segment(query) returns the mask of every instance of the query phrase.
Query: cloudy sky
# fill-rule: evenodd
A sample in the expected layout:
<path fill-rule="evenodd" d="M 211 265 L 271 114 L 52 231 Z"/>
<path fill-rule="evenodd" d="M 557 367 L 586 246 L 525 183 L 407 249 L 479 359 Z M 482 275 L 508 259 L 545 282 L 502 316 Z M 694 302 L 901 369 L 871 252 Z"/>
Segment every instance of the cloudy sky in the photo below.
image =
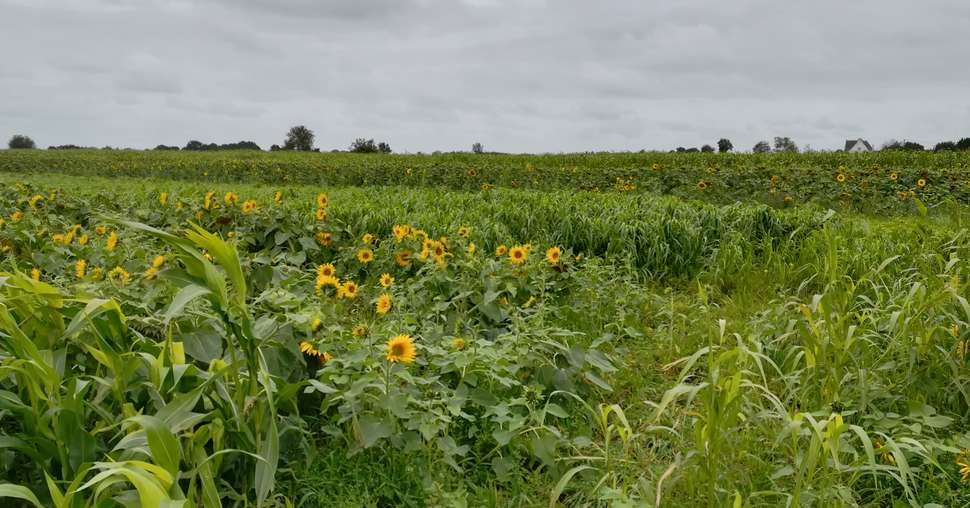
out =
<path fill-rule="evenodd" d="M 724 136 L 746 151 L 758 140 L 782 134 L 818 149 L 840 148 L 846 138 L 864 137 L 877 145 L 890 138 L 911 139 L 927 144 L 970 135 L 970 0 L 817 0 L 801 2 L 750 0 L 608 1 L 594 0 L 0 0 L 0 138 L 25 132 L 41 145 L 66 144 L 150 147 L 160 143 L 255 141 L 264 147 L 280 142 L 289 125 L 304 124 L 314 130 L 321 148 L 345 148 L 356 136 L 388 141 L 397 152 L 467 149 L 478 140 L 491 150 L 515 152 L 663 149 L 712 143 Z"/>

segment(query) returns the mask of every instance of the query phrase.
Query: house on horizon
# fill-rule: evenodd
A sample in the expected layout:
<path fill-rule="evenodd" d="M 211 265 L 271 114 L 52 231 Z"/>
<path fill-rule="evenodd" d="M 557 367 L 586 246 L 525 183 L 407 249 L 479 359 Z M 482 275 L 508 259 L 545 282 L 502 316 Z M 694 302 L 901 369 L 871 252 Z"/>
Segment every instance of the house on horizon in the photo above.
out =
<path fill-rule="evenodd" d="M 843 151 L 853 153 L 874 151 L 869 142 L 861 138 L 854 140 L 845 140 L 845 147 Z"/>

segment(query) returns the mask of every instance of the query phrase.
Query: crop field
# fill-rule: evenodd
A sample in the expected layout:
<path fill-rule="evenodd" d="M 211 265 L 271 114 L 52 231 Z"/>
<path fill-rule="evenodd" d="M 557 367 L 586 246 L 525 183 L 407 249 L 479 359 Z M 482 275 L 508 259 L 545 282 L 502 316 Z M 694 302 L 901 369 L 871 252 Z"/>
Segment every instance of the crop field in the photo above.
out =
<path fill-rule="evenodd" d="M 30 150 L 0 152 L 0 498 L 17 506 L 340 506 L 958 507 L 970 505 L 970 156 L 911 153 L 767 155 L 597 154 L 561 156 L 280 154 Z"/>

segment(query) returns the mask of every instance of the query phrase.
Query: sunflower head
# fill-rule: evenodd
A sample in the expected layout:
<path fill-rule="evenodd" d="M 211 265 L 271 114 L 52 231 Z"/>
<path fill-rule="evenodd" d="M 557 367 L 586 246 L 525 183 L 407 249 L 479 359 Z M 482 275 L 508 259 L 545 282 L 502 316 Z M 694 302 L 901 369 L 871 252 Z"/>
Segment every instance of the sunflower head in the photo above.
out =
<path fill-rule="evenodd" d="M 166 260 L 166 258 L 162 255 L 158 255 L 156 256 L 155 256 L 151 264 L 152 268 L 160 268 L 165 264 Z"/>
<path fill-rule="evenodd" d="M 311 331 L 315 332 L 320 330 L 322 327 L 322 320 L 318 318 L 313 318 L 310 323 L 310 327 Z"/>
<path fill-rule="evenodd" d="M 554 246 L 547 249 L 546 254 L 545 253 L 547 262 L 551 265 L 555 265 L 559 264 L 561 257 L 561 250 L 559 246 Z"/>
<path fill-rule="evenodd" d="M 164 206 L 168 203 L 168 199 L 169 195 L 168 192 L 159 192 L 159 203 Z"/>
<path fill-rule="evenodd" d="M 392 301 L 391 296 L 387 293 L 382 293 L 378 298 L 375 305 L 376 307 L 376 312 L 381 315 L 388 313 L 391 309 L 392 305 Z"/>
<path fill-rule="evenodd" d="M 921 188 L 925 187 L 927 183 L 925 179 L 923 178 L 921 178 L 917 180 L 917 186 Z"/>
<path fill-rule="evenodd" d="M 846 177 L 844 173 L 838 173 L 836 177 L 837 182 L 842 183 L 843 183 L 846 181 Z"/>
<path fill-rule="evenodd" d="M 511 248 L 508 255 L 511 263 L 516 265 L 520 265 L 526 262 L 528 255 L 528 251 L 523 245 L 518 245 Z"/>
<path fill-rule="evenodd" d="M 255 200 L 248 200 L 243 203 L 242 211 L 247 214 L 254 212 L 257 208 L 257 204 Z"/>
<path fill-rule="evenodd" d="M 318 266 L 317 271 L 318 276 L 331 277 L 335 276 L 335 268 L 333 264 L 329 263 L 325 263 Z"/>
<path fill-rule="evenodd" d="M 367 333 L 367 327 L 362 324 L 358 324 L 353 327 L 352 332 L 352 336 L 359 338 L 364 337 Z"/>
<path fill-rule="evenodd" d="M 708 185 L 705 181 L 702 180 L 697 183 L 697 187 L 699 190 L 703 190 L 707 189 Z"/>
<path fill-rule="evenodd" d="M 321 221 L 325 220 L 327 216 L 327 213 L 325 208 L 321 207 L 316 209 L 315 216 L 316 220 Z"/>
<path fill-rule="evenodd" d="M 80 279 L 85 277 L 86 273 L 87 263 L 84 259 L 79 259 L 75 265 L 75 273 L 76 277 Z"/>
<path fill-rule="evenodd" d="M 359 288 L 355 281 L 346 281 L 338 287 L 338 297 L 349 299 L 353 299 L 357 296 Z"/>
<path fill-rule="evenodd" d="M 411 262 L 412 252 L 407 250 L 402 250 L 404 251 L 399 251 L 396 255 L 395 261 L 398 266 L 403 267 L 408 266 Z"/>
<path fill-rule="evenodd" d="M 371 262 L 374 258 L 374 254 L 372 250 L 368 248 L 358 250 L 356 257 L 358 261 L 365 264 Z"/>
<path fill-rule="evenodd" d="M 463 350 L 466 345 L 466 343 L 464 339 L 460 337 L 454 337 L 452 340 L 452 347 L 456 350 Z"/>
<path fill-rule="evenodd" d="M 392 363 L 402 363 L 409 364 L 414 361 L 416 354 L 416 349 L 410 335 L 397 335 L 389 340 L 386 345 L 387 350 L 386 355 L 386 359 Z"/>
<path fill-rule="evenodd" d="M 470 236 L 471 234 L 471 228 L 462 226 L 464 227 L 459 228 L 458 233 L 461 236 L 466 238 Z"/>
<path fill-rule="evenodd" d="M 332 244 L 332 233 L 320 231 L 315 234 L 315 238 L 318 244 L 324 246 L 328 246 Z"/>
<path fill-rule="evenodd" d="M 898 175 L 896 172 L 892 172 L 889 176 L 889 179 L 894 182 L 896 182 L 898 179 Z"/>
<path fill-rule="evenodd" d="M 369 233 L 365 233 L 362 237 L 361 239 L 362 243 L 367 244 L 371 244 L 374 240 L 375 239 L 374 235 Z"/>
<path fill-rule="evenodd" d="M 276 191 L 274 195 L 274 202 L 277 204 L 281 204 L 283 199 L 283 195 L 282 191 Z"/>
<path fill-rule="evenodd" d="M 505 255 L 508 249 L 504 244 L 500 244 L 502 245 L 497 246 L 495 250 L 495 255 L 497 256 L 501 256 Z"/>
<path fill-rule="evenodd" d="M 328 206 L 329 202 L 328 198 L 326 194 L 321 193 L 317 195 L 316 199 L 316 203 L 318 208 L 324 208 Z"/>
<path fill-rule="evenodd" d="M 238 202 L 238 197 L 235 193 L 230 191 L 231 192 L 227 192 L 224 196 L 224 200 L 227 205 L 232 205 Z"/>
<path fill-rule="evenodd" d="M 386 288 L 391 286 L 394 282 L 395 278 L 388 273 L 383 273 L 380 278 L 380 283 L 382 287 Z"/>

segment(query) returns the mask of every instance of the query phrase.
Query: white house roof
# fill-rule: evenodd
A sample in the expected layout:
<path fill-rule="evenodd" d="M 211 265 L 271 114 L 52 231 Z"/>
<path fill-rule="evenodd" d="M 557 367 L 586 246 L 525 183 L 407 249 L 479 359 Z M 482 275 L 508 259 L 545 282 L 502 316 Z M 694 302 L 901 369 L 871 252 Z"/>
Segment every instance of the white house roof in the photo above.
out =
<path fill-rule="evenodd" d="M 854 140 L 845 140 L 845 146 L 844 151 L 848 151 L 854 147 L 857 143 L 861 143 L 869 150 L 873 150 L 873 149 L 869 142 L 861 138 Z"/>

